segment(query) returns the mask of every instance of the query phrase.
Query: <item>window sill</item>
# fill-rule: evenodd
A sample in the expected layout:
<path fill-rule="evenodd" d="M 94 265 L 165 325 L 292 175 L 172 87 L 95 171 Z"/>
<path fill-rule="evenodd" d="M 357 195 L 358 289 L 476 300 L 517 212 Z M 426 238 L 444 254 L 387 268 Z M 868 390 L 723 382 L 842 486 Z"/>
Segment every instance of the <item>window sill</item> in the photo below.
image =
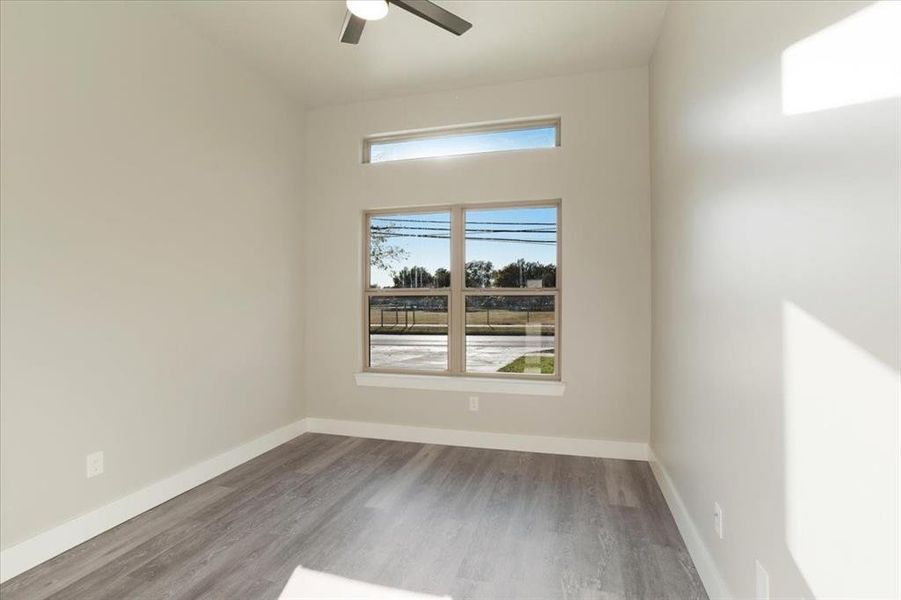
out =
<path fill-rule="evenodd" d="M 362 372 L 355 374 L 356 385 L 364 387 L 382 387 L 389 388 L 491 393 L 500 393 L 551 396 L 562 396 L 566 385 L 560 381 L 547 381 L 476 377 L 420 375 Z"/>

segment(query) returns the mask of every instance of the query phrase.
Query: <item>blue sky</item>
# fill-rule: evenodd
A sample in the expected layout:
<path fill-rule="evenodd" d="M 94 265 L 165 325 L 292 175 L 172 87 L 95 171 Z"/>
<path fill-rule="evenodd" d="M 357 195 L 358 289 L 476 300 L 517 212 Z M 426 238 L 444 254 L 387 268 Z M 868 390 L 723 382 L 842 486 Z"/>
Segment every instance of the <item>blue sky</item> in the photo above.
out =
<path fill-rule="evenodd" d="M 556 128 L 551 126 L 529 129 L 450 135 L 441 137 L 416 139 L 396 142 L 377 142 L 372 145 L 370 159 L 372 163 L 418 158 L 446 156 L 500 151 L 556 147 Z"/>
<path fill-rule="evenodd" d="M 522 258 L 528 261 L 547 263 L 556 263 L 556 245 L 552 242 L 556 241 L 556 208 L 551 207 L 507 209 L 471 209 L 466 211 L 467 227 L 467 238 L 493 238 L 480 240 L 466 239 L 466 261 L 479 260 L 489 260 L 498 268 Z M 385 288 L 393 285 L 391 271 L 415 265 L 424 267 L 433 273 L 439 267 L 450 268 L 450 239 L 411 237 L 407 236 L 428 235 L 443 236 L 448 235 L 450 227 L 450 215 L 446 212 L 432 213 L 418 213 L 373 217 L 371 224 L 373 228 L 390 227 L 391 236 L 388 243 L 403 248 L 408 254 L 406 258 L 395 263 L 390 270 L 381 270 L 373 267 L 371 271 L 372 283 Z M 520 243 L 512 240 L 527 240 Z"/>

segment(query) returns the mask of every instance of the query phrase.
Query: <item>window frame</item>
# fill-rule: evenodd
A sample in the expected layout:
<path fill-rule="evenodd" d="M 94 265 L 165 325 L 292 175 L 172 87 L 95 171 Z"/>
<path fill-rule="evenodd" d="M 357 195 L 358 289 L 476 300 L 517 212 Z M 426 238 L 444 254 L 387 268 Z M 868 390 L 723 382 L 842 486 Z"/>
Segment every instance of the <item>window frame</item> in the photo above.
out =
<path fill-rule="evenodd" d="M 362 279 L 362 372 L 410 375 L 424 375 L 548 381 L 562 381 L 562 312 L 561 308 L 563 272 L 562 255 L 562 199 L 476 203 L 363 210 Z M 490 209 L 514 209 L 519 208 L 554 208 L 556 212 L 556 285 L 552 288 L 465 288 L 465 215 L 467 210 Z M 555 372 L 551 374 L 476 372 L 466 370 L 466 337 L 465 333 L 466 301 L 467 296 L 554 296 L 554 314 L 555 318 L 554 339 Z M 443 288 L 371 288 L 370 239 L 370 223 L 373 216 L 437 212 L 449 211 L 451 224 L 450 247 L 451 286 Z M 446 296 L 448 307 L 448 364 L 445 370 L 370 367 L 370 298 L 375 296 Z"/>
<path fill-rule="evenodd" d="M 458 156 L 469 156 L 483 154 L 544 150 L 559 148 L 562 144 L 561 133 L 562 125 L 560 116 L 553 116 L 465 125 L 426 129 L 409 132 L 370 135 L 363 139 L 361 160 L 362 164 L 383 164 L 416 160 L 443 158 L 450 158 Z M 555 127 L 555 146 L 548 148 L 526 148 L 503 150 L 496 150 L 424 157 L 391 160 L 372 163 L 371 158 L 373 144 L 402 142 L 432 138 L 441 138 L 480 133 L 495 133 L 542 128 L 545 127 Z"/>

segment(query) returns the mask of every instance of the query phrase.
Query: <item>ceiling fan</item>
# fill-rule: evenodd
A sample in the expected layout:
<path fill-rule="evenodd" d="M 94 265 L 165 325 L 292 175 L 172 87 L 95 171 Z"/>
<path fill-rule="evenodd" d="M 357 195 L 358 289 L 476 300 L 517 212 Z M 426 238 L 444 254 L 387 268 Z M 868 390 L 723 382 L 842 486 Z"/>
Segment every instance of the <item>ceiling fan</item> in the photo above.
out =
<path fill-rule="evenodd" d="M 413 14 L 458 36 L 463 34 L 471 28 L 472 24 L 432 2 L 428 0 L 346 0 L 348 10 L 341 31 L 340 42 L 356 45 L 359 41 L 366 21 L 382 19 L 388 14 L 388 2 Z"/>

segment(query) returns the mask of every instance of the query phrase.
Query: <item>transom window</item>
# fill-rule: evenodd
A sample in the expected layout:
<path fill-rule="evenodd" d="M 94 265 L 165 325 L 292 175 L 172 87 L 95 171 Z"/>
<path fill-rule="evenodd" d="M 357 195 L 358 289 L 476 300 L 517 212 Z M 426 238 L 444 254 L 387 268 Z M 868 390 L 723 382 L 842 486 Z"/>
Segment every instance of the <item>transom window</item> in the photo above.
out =
<path fill-rule="evenodd" d="M 560 201 L 546 201 L 514 204 L 465 205 L 365 212 L 364 304 L 364 369 L 369 371 L 560 379 Z"/>
<path fill-rule="evenodd" d="M 515 150 L 527 150 L 560 147 L 560 119 L 533 119 L 527 121 L 507 122 L 484 125 L 466 126 L 410 133 L 375 136 L 364 139 L 363 163 L 378 163 L 421 158 L 432 158 Z"/>

